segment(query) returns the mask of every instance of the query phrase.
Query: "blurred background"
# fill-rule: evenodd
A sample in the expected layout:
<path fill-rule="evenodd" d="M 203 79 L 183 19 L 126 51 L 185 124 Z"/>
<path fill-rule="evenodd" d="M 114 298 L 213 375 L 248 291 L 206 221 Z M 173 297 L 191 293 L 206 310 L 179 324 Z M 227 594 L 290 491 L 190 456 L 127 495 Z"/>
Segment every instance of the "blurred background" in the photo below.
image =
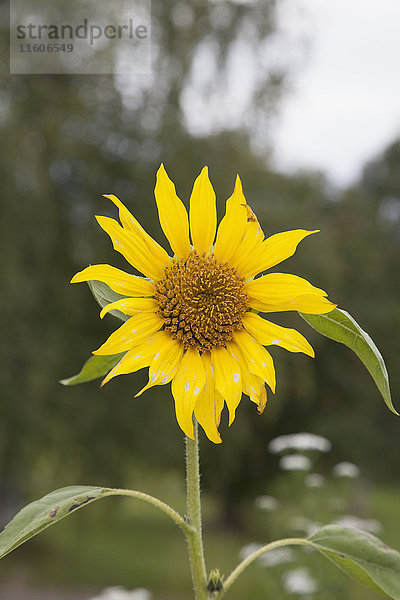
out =
<path fill-rule="evenodd" d="M 8 75 L 8 2 L 1 3 L 0 174 L 1 329 L 0 520 L 3 526 L 22 505 L 56 488 L 79 483 L 140 489 L 162 497 L 184 511 L 183 437 L 176 424 L 170 390 L 156 387 L 136 400 L 132 397 L 147 381 L 145 371 L 115 379 L 100 391 L 96 382 L 64 389 L 57 381 L 78 372 L 90 354 L 119 323 L 110 316 L 100 322 L 97 305 L 86 285 L 69 286 L 71 276 L 89 264 L 106 263 L 128 268 L 95 222 L 95 214 L 116 216 L 114 208 L 101 194 L 116 194 L 160 243 L 166 241 L 157 220 L 153 193 L 156 169 L 162 161 L 186 205 L 194 179 L 206 163 L 217 194 L 220 217 L 238 171 L 248 200 L 267 235 L 294 228 L 321 229 L 280 270 L 300 274 L 324 289 L 370 333 L 387 362 L 395 407 L 399 408 L 400 254 L 400 87 L 398 73 L 400 6 L 394 1 L 247 0 L 191 2 L 152 0 L 152 77 L 39 75 Z M 202 436 L 201 447 L 209 564 L 226 572 L 235 565 L 244 544 L 289 532 L 292 516 L 327 523 L 340 513 L 379 523 L 379 536 L 400 549 L 400 527 L 396 522 L 400 493 L 399 422 L 385 406 L 367 371 L 349 350 L 317 335 L 295 314 L 277 315 L 276 322 L 300 329 L 316 349 L 316 360 L 273 347 L 278 385 L 261 417 L 244 398 L 230 430 L 224 413 L 221 428 L 224 443 L 217 447 Z M 174 527 L 149 508 L 112 498 L 75 515 L 15 552 L 0 564 L 0 599 L 84 600 L 95 597 L 105 587 L 146 588 L 154 600 L 183 600 L 192 596 L 184 542 Z M 379 597 L 360 588 L 328 566 L 314 566 L 308 555 L 299 553 L 291 559 L 298 572 L 303 568 L 303 592 L 296 591 L 282 565 L 255 565 L 232 590 L 231 598 L 289 597 L 371 599 Z M 268 446 L 275 437 L 305 431 L 328 439 L 331 449 L 301 467 L 286 469 Z M 357 477 L 344 485 L 331 470 L 340 462 L 349 462 L 358 468 Z M 311 488 L 322 488 L 317 508 L 309 503 Z M 307 475 L 320 474 L 319 485 L 307 485 Z M 304 586 L 304 575 L 320 582 Z M 257 500 L 272 493 L 274 500 Z"/>

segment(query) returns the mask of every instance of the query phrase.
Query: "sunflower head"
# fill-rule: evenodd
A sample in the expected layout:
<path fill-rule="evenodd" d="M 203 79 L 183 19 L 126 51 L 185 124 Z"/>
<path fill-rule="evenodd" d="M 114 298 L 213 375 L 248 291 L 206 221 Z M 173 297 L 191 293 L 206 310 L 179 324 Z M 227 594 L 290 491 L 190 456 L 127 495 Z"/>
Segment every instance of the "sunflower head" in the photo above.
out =
<path fill-rule="evenodd" d="M 260 413 L 264 410 L 267 398 L 265 384 L 275 392 L 275 373 L 272 357 L 264 346 L 279 345 L 292 352 L 300 352 L 314 356 L 311 346 L 299 332 L 279 326 L 258 315 L 293 310 L 311 314 L 328 313 L 336 307 L 327 298 L 327 294 L 304 279 L 288 273 L 263 273 L 293 255 L 300 241 L 314 232 L 299 229 L 276 234 L 266 238 L 254 213 L 246 202 L 238 176 L 233 193 L 226 203 L 225 214 L 217 228 L 215 195 L 205 167 L 195 181 L 190 199 L 189 216 L 177 193 L 162 164 L 157 174 L 155 195 L 160 223 L 171 247 L 170 254 L 148 235 L 128 209 L 113 195 L 106 195 L 118 207 L 120 223 L 107 217 L 97 217 L 99 224 L 110 237 L 114 247 L 143 277 L 128 273 L 107 265 L 93 265 L 76 274 L 71 283 L 94 280 L 106 283 L 110 288 L 125 297 L 102 308 L 101 316 L 112 310 L 119 310 L 129 318 L 93 353 L 101 355 L 124 353 L 117 365 L 106 375 L 103 384 L 118 375 L 130 373 L 149 366 L 149 382 L 138 394 L 155 385 L 171 384 L 178 424 L 188 437 L 193 437 L 193 414 L 210 440 L 216 443 L 221 441 L 218 430 L 222 410 L 226 402 L 231 425 L 243 392 L 255 403 Z"/>
<path fill-rule="evenodd" d="M 164 329 L 170 332 L 173 339 L 180 340 L 186 349 L 191 346 L 202 352 L 210 351 L 215 347 L 224 346 L 232 339 L 234 331 L 242 327 L 241 318 L 248 308 L 248 299 L 244 289 L 244 280 L 231 265 L 218 262 L 212 253 L 199 255 L 195 250 L 191 250 L 187 259 L 173 259 L 171 266 L 166 266 L 164 278 L 156 283 L 156 292 L 155 297 L 160 307 L 159 312 L 164 319 Z"/>

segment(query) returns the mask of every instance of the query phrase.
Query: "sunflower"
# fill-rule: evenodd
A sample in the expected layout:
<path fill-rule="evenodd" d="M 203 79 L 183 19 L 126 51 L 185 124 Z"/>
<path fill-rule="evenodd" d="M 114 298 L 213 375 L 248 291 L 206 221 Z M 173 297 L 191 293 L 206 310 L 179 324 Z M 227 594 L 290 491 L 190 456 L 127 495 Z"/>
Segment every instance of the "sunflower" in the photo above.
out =
<path fill-rule="evenodd" d="M 314 358 L 314 351 L 306 339 L 296 330 L 282 327 L 261 317 L 257 312 L 270 313 L 294 310 L 311 314 L 327 313 L 335 308 L 324 291 L 295 275 L 276 272 L 255 277 L 293 255 L 300 241 L 316 231 L 294 230 L 276 234 L 266 238 L 255 215 L 246 202 L 238 175 L 232 196 L 226 202 L 226 210 L 217 230 L 216 201 L 206 166 L 195 181 L 191 195 L 189 216 L 162 164 L 157 172 L 155 196 L 160 224 L 172 249 L 172 257 L 149 235 L 115 195 L 104 195 L 118 207 L 120 223 L 110 217 L 96 216 L 98 223 L 110 237 L 114 247 L 143 277 L 130 274 L 106 264 L 89 266 L 72 278 L 71 283 L 95 280 L 105 284 L 125 297 L 105 306 L 100 313 L 101 318 L 111 310 L 118 310 L 130 317 L 92 354 L 101 355 L 125 354 L 103 380 L 102 385 L 118 375 L 131 373 L 149 366 L 149 382 L 136 396 L 153 386 L 171 383 L 177 421 L 184 433 L 193 439 L 193 414 L 211 441 L 221 443 L 218 428 L 224 403 L 228 406 L 230 426 L 243 392 L 255 403 L 260 413 L 264 410 L 267 398 L 265 383 L 275 393 L 275 372 L 272 357 L 264 346 L 278 345 L 292 352 L 302 352 Z"/>

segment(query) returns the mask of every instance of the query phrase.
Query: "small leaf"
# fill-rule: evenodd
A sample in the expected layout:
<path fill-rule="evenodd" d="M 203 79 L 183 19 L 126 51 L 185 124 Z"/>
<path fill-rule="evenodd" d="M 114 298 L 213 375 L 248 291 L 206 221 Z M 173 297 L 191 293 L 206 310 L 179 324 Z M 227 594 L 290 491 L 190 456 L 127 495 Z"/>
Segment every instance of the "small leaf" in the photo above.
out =
<path fill-rule="evenodd" d="M 86 382 L 105 376 L 118 362 L 124 356 L 125 352 L 113 355 L 93 355 L 86 361 L 79 373 L 71 377 L 61 380 L 60 383 L 66 386 L 74 385 Z"/>
<path fill-rule="evenodd" d="M 336 308 L 328 314 L 314 315 L 299 313 L 308 324 L 321 334 L 329 338 L 348 346 L 360 359 L 366 367 L 374 380 L 388 407 L 394 414 L 398 415 L 392 403 L 388 375 L 385 363 L 381 354 L 371 338 L 358 324 L 350 314 L 343 310 Z"/>
<path fill-rule="evenodd" d="M 44 529 L 57 522 L 76 510 L 104 496 L 113 495 L 113 490 L 105 488 L 92 486 L 72 486 L 57 490 L 30 504 L 23 508 L 4 529 L 0 534 L 0 558 L 1 558 L 26 541 L 37 534 Z"/>
<path fill-rule="evenodd" d="M 86 361 L 79 373 L 71 377 L 61 380 L 60 383 L 67 386 L 74 385 L 86 382 L 105 376 L 119 361 L 125 353 L 119 353 L 119 354 L 103 356 L 93 355 Z M 99 305 L 103 308 L 110 303 L 126 297 L 113 291 L 107 284 L 97 281 L 89 281 L 88 284 L 93 294 Z M 108 313 L 124 321 L 130 317 L 117 310 L 113 310 Z"/>
<path fill-rule="evenodd" d="M 108 285 L 102 282 L 96 281 L 88 281 L 88 284 L 93 294 L 99 305 L 103 308 L 107 305 L 118 300 L 128 297 L 113 291 Z M 129 320 L 129 317 L 118 310 L 113 310 L 108 313 L 118 318 L 123 321 Z"/>
<path fill-rule="evenodd" d="M 348 574 L 371 589 L 382 593 L 395 600 L 400 600 L 400 553 L 388 547 L 380 540 L 374 536 L 357 530 L 336 525 L 327 525 L 307 539 L 314 548 L 323 554 Z"/>

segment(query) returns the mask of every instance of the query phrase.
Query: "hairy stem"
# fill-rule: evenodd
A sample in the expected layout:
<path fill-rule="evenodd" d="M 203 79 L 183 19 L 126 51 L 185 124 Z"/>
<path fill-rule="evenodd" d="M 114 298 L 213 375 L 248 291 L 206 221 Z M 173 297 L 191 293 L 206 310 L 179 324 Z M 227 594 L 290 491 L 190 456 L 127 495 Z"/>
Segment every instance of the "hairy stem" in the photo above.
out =
<path fill-rule="evenodd" d="M 187 515 L 192 531 L 186 533 L 188 545 L 194 591 L 196 600 L 208 600 L 209 596 L 207 589 L 207 577 L 202 537 L 201 503 L 200 498 L 200 482 L 199 461 L 198 430 L 197 421 L 194 424 L 194 441 L 186 436 L 186 471 L 187 493 Z"/>

